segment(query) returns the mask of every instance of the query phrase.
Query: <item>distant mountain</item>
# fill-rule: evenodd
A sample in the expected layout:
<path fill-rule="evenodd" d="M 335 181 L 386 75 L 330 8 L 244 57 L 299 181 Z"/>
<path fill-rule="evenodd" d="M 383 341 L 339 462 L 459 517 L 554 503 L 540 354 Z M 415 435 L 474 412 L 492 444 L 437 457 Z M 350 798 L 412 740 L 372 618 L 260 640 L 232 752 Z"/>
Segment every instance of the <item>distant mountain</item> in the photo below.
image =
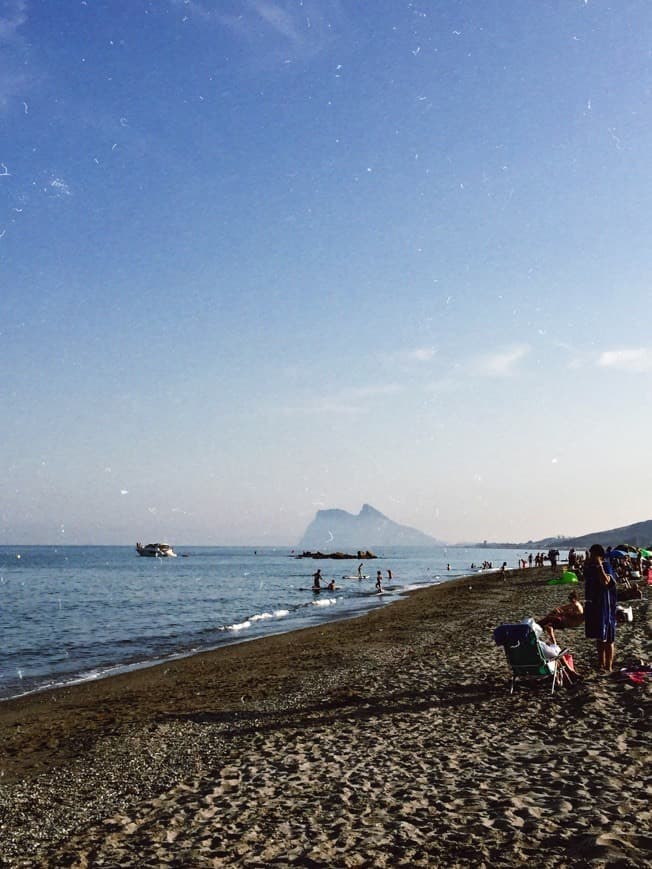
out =
<path fill-rule="evenodd" d="M 442 546 L 442 542 L 416 529 L 396 523 L 369 505 L 364 504 L 359 514 L 355 515 L 340 509 L 319 510 L 307 528 L 298 545 L 302 550 L 319 550 L 323 551 L 344 550 L 372 550 L 379 547 L 400 546 Z"/>
<path fill-rule="evenodd" d="M 594 543 L 599 543 L 605 547 L 615 547 L 620 544 L 630 544 L 637 547 L 648 548 L 652 547 L 652 519 L 608 530 L 596 532 L 574 537 L 568 536 L 557 536 L 517 543 L 511 542 L 492 542 L 457 544 L 467 546 L 485 548 L 504 548 L 533 549 L 546 551 L 550 548 L 567 549 L 573 547 L 577 549 L 587 549 Z"/>
<path fill-rule="evenodd" d="M 596 532 L 576 537 L 552 537 L 529 544 L 535 547 L 545 548 L 554 545 L 558 548 L 567 548 L 572 547 L 584 549 L 595 543 L 599 543 L 605 547 L 610 546 L 614 547 L 622 543 L 628 543 L 634 546 L 648 548 L 652 543 L 652 519 L 605 531 Z"/>

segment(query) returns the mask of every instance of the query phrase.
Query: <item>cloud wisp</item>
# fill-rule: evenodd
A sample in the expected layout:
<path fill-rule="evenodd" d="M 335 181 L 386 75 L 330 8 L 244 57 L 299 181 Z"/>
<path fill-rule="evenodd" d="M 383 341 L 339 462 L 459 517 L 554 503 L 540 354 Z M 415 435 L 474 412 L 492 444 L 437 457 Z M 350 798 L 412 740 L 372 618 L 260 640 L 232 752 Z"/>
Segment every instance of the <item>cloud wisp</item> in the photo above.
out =
<path fill-rule="evenodd" d="M 434 358 L 437 353 L 437 349 L 431 346 L 424 346 L 406 350 L 397 354 L 397 359 L 404 362 L 425 363 L 429 362 Z"/>
<path fill-rule="evenodd" d="M 642 348 L 630 348 L 606 351 L 602 352 L 598 358 L 598 367 L 612 369 L 621 370 L 640 373 L 652 370 L 652 348 L 640 347 Z"/>
<path fill-rule="evenodd" d="M 531 350 L 530 345 L 516 345 L 507 349 L 466 359 L 448 359 L 448 370 L 442 370 L 437 378 L 427 385 L 427 390 L 434 394 L 453 392 L 468 385 L 470 381 L 484 378 L 505 379 L 518 376 L 520 363 L 530 354 Z"/>
<path fill-rule="evenodd" d="M 297 21 L 289 12 L 281 7 L 278 3 L 270 2 L 267 0 L 253 0 L 251 5 L 259 17 L 277 34 L 295 44 L 301 43 L 302 39 L 302 35 L 299 30 Z"/>
<path fill-rule="evenodd" d="M 396 375 L 411 377 L 428 370 L 440 351 L 434 346 L 417 346 L 398 349 L 388 352 L 384 350 L 377 355 L 378 363 Z"/>
<path fill-rule="evenodd" d="M 28 78 L 25 68 L 24 59 L 21 55 L 21 48 L 24 39 L 19 33 L 19 29 L 27 23 L 28 17 L 27 13 L 28 7 L 26 0 L 8 0 L 4 3 L 0 1 L 0 109 L 4 110 L 18 97 L 23 94 Z"/>
<path fill-rule="evenodd" d="M 516 375 L 518 368 L 518 364 L 530 353 L 530 347 L 526 345 L 520 345 L 505 350 L 479 357 L 472 365 L 473 373 L 487 377 L 510 377 Z"/>
<path fill-rule="evenodd" d="M 382 384 L 359 387 L 351 387 L 345 388 L 336 393 L 310 397 L 300 403 L 285 406 L 282 411 L 287 415 L 359 415 L 372 411 L 376 399 L 398 394 L 403 391 L 401 386 L 397 384 Z"/>
<path fill-rule="evenodd" d="M 341 17 L 341 5 L 339 0 L 329 0 L 322 2 L 315 0 L 304 0 L 299 4 L 285 0 L 238 0 L 230 5 L 228 12 L 224 9 L 225 4 L 210 3 L 206 0 L 169 0 L 173 7 L 183 10 L 183 21 L 198 20 L 226 28 L 240 40 L 265 57 L 270 53 L 278 59 L 282 56 L 285 62 L 310 57 L 320 53 L 333 37 L 334 25 Z"/>
<path fill-rule="evenodd" d="M 28 5 L 27 0 L 7 0 L 3 5 L 5 9 L 0 9 L 0 42 L 10 42 L 16 38 L 19 29 L 27 20 L 27 13 Z"/>

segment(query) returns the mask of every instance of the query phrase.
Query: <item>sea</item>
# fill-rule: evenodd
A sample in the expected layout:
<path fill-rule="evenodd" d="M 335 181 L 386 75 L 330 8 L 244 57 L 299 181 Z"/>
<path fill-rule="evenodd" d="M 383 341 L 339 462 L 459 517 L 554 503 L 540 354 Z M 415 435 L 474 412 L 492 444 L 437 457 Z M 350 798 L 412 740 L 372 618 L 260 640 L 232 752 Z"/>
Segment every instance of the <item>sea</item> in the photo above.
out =
<path fill-rule="evenodd" d="M 296 552 L 283 548 L 175 547 L 178 558 L 141 558 L 133 547 L 90 546 L 0 546 L 0 700 L 78 682 L 92 680 L 230 644 L 354 616 L 389 603 L 407 591 L 475 573 L 481 581 L 483 563 L 490 562 L 495 571 L 505 560 L 510 568 L 529 553 L 514 549 L 469 548 L 389 548 L 363 564 L 367 579 L 357 579 L 358 560 L 317 560 L 296 557 Z M 335 578 L 337 590 L 312 592 L 312 574 L 321 567 L 323 585 Z M 376 570 L 382 570 L 383 594 L 375 593 Z"/>

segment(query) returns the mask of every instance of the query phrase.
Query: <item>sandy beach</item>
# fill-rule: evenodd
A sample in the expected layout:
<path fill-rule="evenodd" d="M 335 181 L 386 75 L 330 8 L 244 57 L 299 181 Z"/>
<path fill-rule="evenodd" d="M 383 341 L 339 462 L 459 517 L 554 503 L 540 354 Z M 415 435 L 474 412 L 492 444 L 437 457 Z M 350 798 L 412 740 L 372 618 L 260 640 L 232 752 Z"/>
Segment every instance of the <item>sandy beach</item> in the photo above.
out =
<path fill-rule="evenodd" d="M 618 627 L 615 674 L 596 673 L 594 644 L 584 638 L 583 627 L 559 632 L 560 643 L 571 648 L 582 681 L 551 696 L 545 687 L 508 693 L 508 671 L 503 650 L 493 645 L 492 629 L 500 623 L 544 614 L 567 598 L 567 586 L 547 586 L 549 569 L 470 577 L 412 593 L 389 606 L 358 618 L 243 644 L 107 679 L 0 703 L 0 866 L 393 866 L 519 866 L 531 860 L 544 867 L 649 866 L 652 859 L 652 787 L 649 758 L 651 680 L 633 683 L 618 669 L 652 657 L 651 629 L 647 600 L 633 602 L 634 623 Z"/>

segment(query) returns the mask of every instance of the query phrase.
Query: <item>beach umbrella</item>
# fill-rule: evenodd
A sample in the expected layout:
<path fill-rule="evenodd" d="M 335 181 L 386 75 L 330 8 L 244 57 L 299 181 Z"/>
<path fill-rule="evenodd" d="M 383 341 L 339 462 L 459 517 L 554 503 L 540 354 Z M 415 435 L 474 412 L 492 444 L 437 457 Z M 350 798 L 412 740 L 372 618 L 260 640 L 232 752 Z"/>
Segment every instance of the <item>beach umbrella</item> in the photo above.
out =
<path fill-rule="evenodd" d="M 628 553 L 619 549 L 614 549 L 616 550 L 612 550 L 609 554 L 610 557 L 620 558 L 624 558 L 628 557 Z"/>
<path fill-rule="evenodd" d="M 625 544 L 620 544 L 615 547 L 616 551 L 617 550 L 628 552 L 638 552 L 637 547 L 630 544 L 624 543 Z"/>
<path fill-rule="evenodd" d="M 652 558 L 652 551 L 644 548 L 640 549 L 640 554 L 645 558 Z"/>

